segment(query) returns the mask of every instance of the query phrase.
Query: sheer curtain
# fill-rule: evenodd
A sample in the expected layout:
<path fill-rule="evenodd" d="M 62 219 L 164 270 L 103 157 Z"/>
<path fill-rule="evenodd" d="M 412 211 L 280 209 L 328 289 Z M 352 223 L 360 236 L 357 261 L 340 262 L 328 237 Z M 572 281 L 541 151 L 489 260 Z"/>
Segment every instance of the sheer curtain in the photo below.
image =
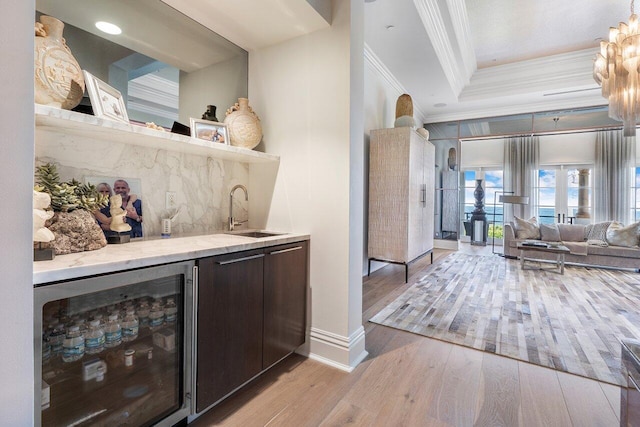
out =
<path fill-rule="evenodd" d="M 631 214 L 631 188 L 633 181 L 633 170 L 635 159 L 635 150 L 636 142 L 634 137 L 624 137 L 621 129 L 620 130 L 598 131 L 596 137 L 596 149 L 594 175 L 594 222 L 617 220 L 626 225 L 632 221 Z"/>
<path fill-rule="evenodd" d="M 503 170 L 504 192 L 514 191 L 514 195 L 529 197 L 529 205 L 515 205 L 505 204 L 503 209 L 505 223 L 512 221 L 514 215 L 527 219 L 536 215 L 537 197 L 537 172 L 539 168 L 539 137 L 535 136 L 524 136 L 520 137 L 510 137 L 505 140 L 504 149 L 504 166 Z"/>

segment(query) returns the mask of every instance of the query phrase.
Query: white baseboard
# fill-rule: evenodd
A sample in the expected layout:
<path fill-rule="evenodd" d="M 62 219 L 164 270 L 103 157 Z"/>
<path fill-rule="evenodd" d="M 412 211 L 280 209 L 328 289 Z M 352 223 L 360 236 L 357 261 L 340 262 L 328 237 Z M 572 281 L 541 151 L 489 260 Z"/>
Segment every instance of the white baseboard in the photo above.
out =
<path fill-rule="evenodd" d="M 364 327 L 360 326 L 357 330 L 348 337 L 339 335 L 312 327 L 310 331 L 310 343 L 306 356 L 322 363 L 350 373 L 368 354 L 365 349 L 365 336 Z"/>

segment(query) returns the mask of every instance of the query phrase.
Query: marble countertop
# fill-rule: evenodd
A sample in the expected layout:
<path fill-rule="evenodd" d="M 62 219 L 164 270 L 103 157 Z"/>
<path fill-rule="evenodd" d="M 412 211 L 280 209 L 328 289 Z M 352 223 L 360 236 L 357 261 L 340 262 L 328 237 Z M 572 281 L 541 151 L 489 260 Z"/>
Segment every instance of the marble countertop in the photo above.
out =
<path fill-rule="evenodd" d="M 53 260 L 34 262 L 33 273 L 33 284 L 37 285 L 89 276 L 194 259 L 216 255 L 271 246 L 310 239 L 309 234 L 286 233 L 260 238 L 245 237 L 221 232 L 216 234 L 189 236 L 175 236 L 165 239 L 134 239 L 130 242 L 125 244 L 112 244 L 98 250 L 56 256 Z"/>

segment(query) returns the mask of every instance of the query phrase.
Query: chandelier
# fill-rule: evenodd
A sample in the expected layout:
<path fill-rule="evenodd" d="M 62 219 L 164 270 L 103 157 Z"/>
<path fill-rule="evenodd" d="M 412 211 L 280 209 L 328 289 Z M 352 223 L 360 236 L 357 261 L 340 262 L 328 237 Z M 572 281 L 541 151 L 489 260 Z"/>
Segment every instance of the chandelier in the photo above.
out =
<path fill-rule="evenodd" d="M 602 96 L 608 99 L 609 105 L 609 117 L 615 120 L 622 121 L 624 136 L 636 136 L 636 124 L 640 119 L 640 28 L 638 17 L 634 12 L 634 1 L 631 0 L 631 14 L 628 25 L 623 22 L 619 23 L 618 27 L 611 27 L 609 33 L 609 41 L 600 41 L 600 51 L 595 58 L 593 74 L 595 81 L 602 87 Z"/>

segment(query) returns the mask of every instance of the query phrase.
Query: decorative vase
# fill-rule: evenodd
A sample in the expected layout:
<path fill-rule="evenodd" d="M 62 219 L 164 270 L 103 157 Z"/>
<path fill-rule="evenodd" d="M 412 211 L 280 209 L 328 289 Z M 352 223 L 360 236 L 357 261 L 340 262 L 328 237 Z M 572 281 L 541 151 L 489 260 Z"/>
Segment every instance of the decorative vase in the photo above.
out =
<path fill-rule="evenodd" d="M 227 110 L 224 122 L 228 128 L 231 145 L 245 148 L 252 149 L 260 143 L 262 136 L 262 130 L 259 117 L 255 114 L 250 106 L 247 98 L 239 98 L 237 103 Z"/>
<path fill-rule="evenodd" d="M 218 120 L 216 116 L 216 111 L 217 107 L 214 105 L 209 105 L 208 104 L 207 109 L 204 113 L 203 112 L 202 119 L 211 121 L 218 122 Z"/>
<path fill-rule="evenodd" d="M 395 115 L 396 119 L 402 116 L 413 116 L 413 104 L 411 96 L 408 94 L 403 94 L 398 97 L 396 104 L 396 111 Z"/>
<path fill-rule="evenodd" d="M 64 26 L 63 22 L 50 16 L 42 15 L 35 25 L 35 103 L 53 106 L 65 109 L 71 109 L 80 103 L 84 92 L 85 84 L 81 68 L 63 39 L 62 34 Z"/>
<path fill-rule="evenodd" d="M 407 94 L 403 94 L 397 99 L 396 106 L 396 111 L 395 116 L 394 127 L 408 127 L 415 128 L 415 122 L 413 116 L 413 104 L 411 96 Z"/>

